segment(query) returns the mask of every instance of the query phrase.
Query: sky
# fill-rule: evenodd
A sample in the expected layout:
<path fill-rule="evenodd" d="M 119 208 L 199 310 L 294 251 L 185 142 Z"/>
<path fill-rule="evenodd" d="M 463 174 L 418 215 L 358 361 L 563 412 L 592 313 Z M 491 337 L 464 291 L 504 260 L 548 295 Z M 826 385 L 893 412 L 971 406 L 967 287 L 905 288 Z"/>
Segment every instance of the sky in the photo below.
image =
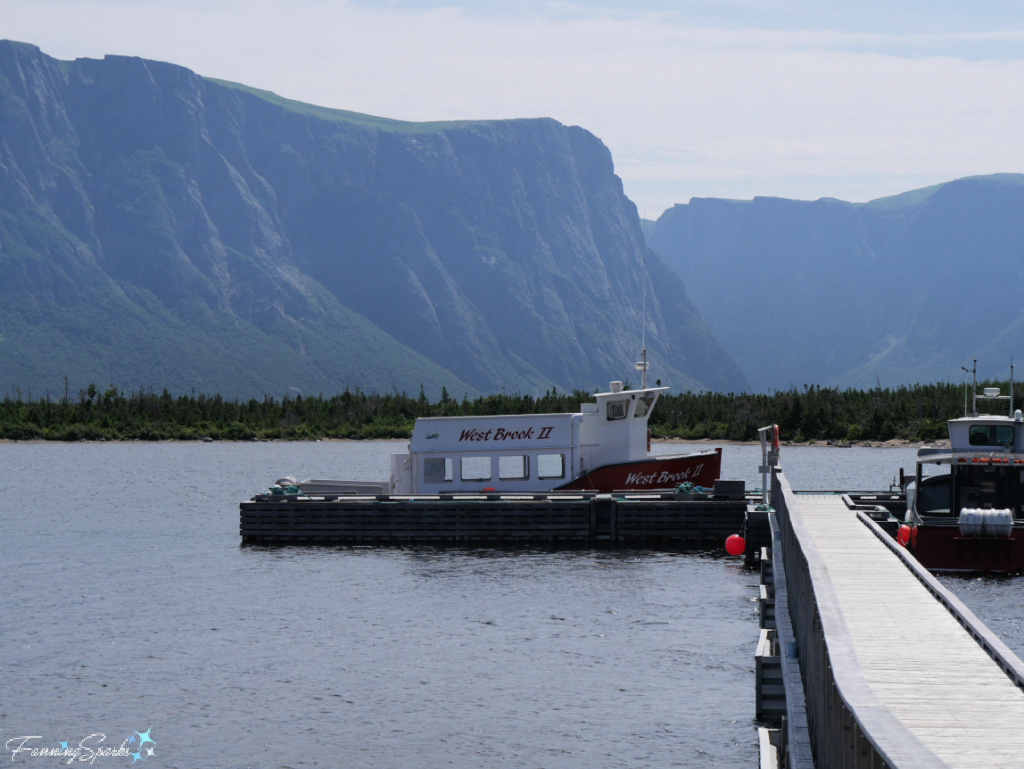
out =
<path fill-rule="evenodd" d="M 648 219 L 694 197 L 750 198 L 757 196 L 865 201 L 970 175 L 1024 171 L 1024 8 L 1022 0 L 644 0 L 440 2 L 433 0 L 287 0 L 0 0 L 0 37 L 31 43 L 58 59 L 128 55 L 176 63 L 207 76 L 239 82 L 312 104 L 413 121 L 545 117 L 588 129 L 608 145 L 627 194 Z"/>

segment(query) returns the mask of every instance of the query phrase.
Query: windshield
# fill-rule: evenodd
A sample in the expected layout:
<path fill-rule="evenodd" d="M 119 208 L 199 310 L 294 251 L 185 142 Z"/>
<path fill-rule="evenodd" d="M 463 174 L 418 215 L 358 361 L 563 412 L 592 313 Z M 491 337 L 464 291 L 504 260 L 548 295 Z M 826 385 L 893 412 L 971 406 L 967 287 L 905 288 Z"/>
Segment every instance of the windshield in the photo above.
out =
<path fill-rule="evenodd" d="M 1009 425 L 971 425 L 969 433 L 969 442 L 971 446 L 1012 446 L 1014 438 L 1014 427 Z"/>
<path fill-rule="evenodd" d="M 658 396 L 653 394 L 648 394 L 638 399 L 635 408 L 635 417 L 644 417 L 653 407 L 653 405 Z"/>

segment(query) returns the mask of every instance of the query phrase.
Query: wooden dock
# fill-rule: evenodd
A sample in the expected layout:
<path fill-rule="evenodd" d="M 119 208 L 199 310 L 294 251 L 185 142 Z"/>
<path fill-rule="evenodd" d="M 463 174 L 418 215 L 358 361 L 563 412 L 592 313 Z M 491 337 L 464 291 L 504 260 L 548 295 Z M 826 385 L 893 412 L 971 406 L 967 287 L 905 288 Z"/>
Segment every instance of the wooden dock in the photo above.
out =
<path fill-rule="evenodd" d="M 794 495 L 781 471 L 773 474 L 772 502 L 778 517 L 789 609 L 806 699 L 806 720 L 816 767 L 899 767 L 903 769 L 1024 767 L 1024 664 L 955 597 L 947 591 L 866 514 L 841 495 Z"/>
<path fill-rule="evenodd" d="M 339 543 L 522 543 L 611 544 L 680 544 L 700 542 L 722 543 L 730 535 L 742 532 L 748 508 L 741 481 L 729 481 L 709 494 L 668 492 L 647 493 L 619 492 L 608 494 L 568 492 L 523 495 L 503 494 L 456 494 L 408 497 L 383 495 L 369 496 L 340 495 L 316 496 L 262 494 L 240 504 L 240 535 L 246 544 Z"/>

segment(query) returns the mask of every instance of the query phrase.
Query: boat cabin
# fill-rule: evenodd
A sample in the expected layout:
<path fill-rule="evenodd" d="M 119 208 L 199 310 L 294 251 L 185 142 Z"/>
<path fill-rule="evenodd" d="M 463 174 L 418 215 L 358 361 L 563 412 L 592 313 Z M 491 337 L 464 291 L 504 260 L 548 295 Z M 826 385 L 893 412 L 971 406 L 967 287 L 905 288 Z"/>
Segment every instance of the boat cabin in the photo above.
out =
<path fill-rule="evenodd" d="M 538 492 L 554 490 L 599 467 L 647 459 L 649 447 L 648 418 L 665 387 L 625 390 L 620 382 L 612 382 L 608 391 L 594 395 L 594 402 L 582 404 L 578 413 L 424 418 L 416 420 L 407 453 L 391 455 L 391 494 L 432 494 L 492 490 L 500 492 Z"/>
<path fill-rule="evenodd" d="M 916 480 L 908 488 L 908 521 L 937 523 L 946 518 L 956 524 L 963 510 L 1009 510 L 1011 518 L 1018 520 L 1023 519 L 1021 487 L 1024 483 L 1024 454 L 993 452 L 986 454 L 955 454 L 924 449 L 918 456 Z"/>
<path fill-rule="evenodd" d="M 1013 418 L 993 415 L 986 416 L 966 417 L 950 420 L 947 424 L 951 450 L 956 451 L 979 452 L 1003 452 L 1024 453 L 1024 431 L 1022 427 L 1021 411 L 1017 410 Z"/>

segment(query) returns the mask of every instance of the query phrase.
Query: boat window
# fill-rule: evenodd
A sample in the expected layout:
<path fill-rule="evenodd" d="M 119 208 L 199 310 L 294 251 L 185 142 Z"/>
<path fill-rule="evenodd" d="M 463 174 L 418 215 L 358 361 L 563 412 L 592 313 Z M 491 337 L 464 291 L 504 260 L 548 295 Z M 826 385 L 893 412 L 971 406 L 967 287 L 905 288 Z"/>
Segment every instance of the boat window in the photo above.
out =
<path fill-rule="evenodd" d="M 424 482 L 429 483 L 436 483 L 451 482 L 453 479 L 453 460 L 450 458 L 425 458 L 423 462 L 423 472 Z"/>
<path fill-rule="evenodd" d="M 524 455 L 510 455 L 506 456 L 500 456 L 498 460 L 498 471 L 499 479 L 504 480 L 522 480 L 528 478 L 528 458 Z"/>
<path fill-rule="evenodd" d="M 656 395 L 647 395 L 637 399 L 634 417 L 644 417 L 651 409 L 657 397 Z"/>
<path fill-rule="evenodd" d="M 624 419 L 626 416 L 628 405 L 628 401 L 622 400 L 607 403 L 606 410 L 607 420 L 617 420 Z"/>
<path fill-rule="evenodd" d="M 478 481 L 491 479 L 491 458 L 486 456 L 479 457 L 463 457 L 460 461 L 460 475 L 462 480 Z"/>
<path fill-rule="evenodd" d="M 969 433 L 969 443 L 973 446 L 1004 446 L 1013 444 L 1014 428 L 1008 425 L 971 425 Z"/>
<path fill-rule="evenodd" d="M 564 454 L 546 454 L 537 456 L 537 475 L 538 479 L 549 479 L 562 478 L 564 475 Z"/>

